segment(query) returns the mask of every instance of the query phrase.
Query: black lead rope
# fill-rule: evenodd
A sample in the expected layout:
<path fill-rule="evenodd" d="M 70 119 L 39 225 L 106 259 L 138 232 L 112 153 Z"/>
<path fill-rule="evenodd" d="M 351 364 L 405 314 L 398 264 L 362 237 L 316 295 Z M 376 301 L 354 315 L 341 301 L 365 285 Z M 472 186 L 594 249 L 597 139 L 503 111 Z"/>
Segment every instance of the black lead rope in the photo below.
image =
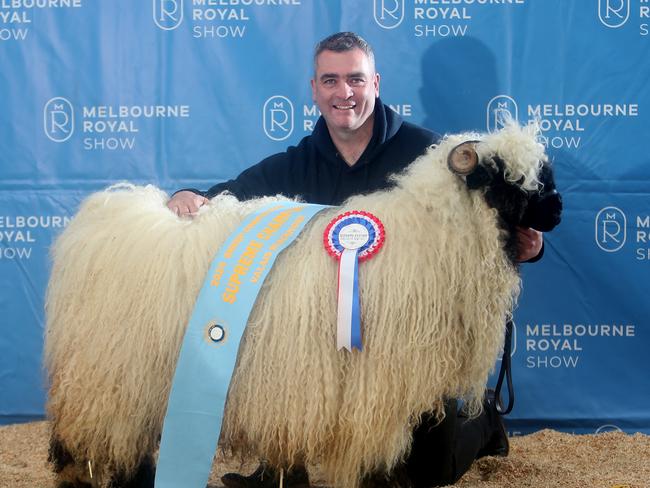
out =
<path fill-rule="evenodd" d="M 514 405 L 514 390 L 512 381 L 511 364 L 512 335 L 513 329 L 513 323 L 511 319 L 509 319 L 506 324 L 506 331 L 502 361 L 495 391 L 495 399 L 497 411 L 500 415 L 506 415 L 510 413 Z M 504 377 L 507 377 L 508 399 L 507 408 L 504 410 L 500 394 L 501 392 Z"/>

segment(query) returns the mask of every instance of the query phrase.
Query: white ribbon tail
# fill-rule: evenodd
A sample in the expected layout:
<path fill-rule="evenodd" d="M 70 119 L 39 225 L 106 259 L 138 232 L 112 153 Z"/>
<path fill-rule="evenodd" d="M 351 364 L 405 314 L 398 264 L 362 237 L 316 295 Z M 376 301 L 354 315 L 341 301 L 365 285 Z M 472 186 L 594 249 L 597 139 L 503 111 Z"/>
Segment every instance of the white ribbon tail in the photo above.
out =
<path fill-rule="evenodd" d="M 352 315 L 353 301 L 354 273 L 355 263 L 357 259 L 357 250 L 352 250 L 344 249 L 339 262 L 338 310 L 337 319 L 337 350 L 344 349 L 351 351 L 352 347 Z"/>

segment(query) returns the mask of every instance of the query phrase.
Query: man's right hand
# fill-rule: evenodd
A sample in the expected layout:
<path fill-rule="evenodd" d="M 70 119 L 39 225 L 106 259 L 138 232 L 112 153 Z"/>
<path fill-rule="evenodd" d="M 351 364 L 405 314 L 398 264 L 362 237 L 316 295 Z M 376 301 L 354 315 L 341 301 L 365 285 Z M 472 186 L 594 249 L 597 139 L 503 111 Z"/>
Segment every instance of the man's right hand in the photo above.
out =
<path fill-rule="evenodd" d="M 181 191 L 173 195 L 173 196 L 167 203 L 167 207 L 178 216 L 183 217 L 194 217 L 197 213 L 200 207 L 207 204 L 210 201 L 206 198 L 190 191 Z"/>

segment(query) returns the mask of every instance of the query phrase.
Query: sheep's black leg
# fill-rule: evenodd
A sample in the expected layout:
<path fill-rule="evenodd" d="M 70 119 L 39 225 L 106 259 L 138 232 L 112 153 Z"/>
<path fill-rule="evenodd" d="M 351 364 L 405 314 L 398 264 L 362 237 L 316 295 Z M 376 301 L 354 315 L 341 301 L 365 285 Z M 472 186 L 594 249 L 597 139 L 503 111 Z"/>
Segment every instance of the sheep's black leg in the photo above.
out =
<path fill-rule="evenodd" d="M 145 457 L 136 469 L 133 475 L 129 477 L 123 475 L 119 475 L 113 478 L 109 486 L 112 488 L 154 488 L 155 470 L 155 466 L 151 457 Z"/>
<path fill-rule="evenodd" d="M 73 457 L 60 441 L 56 437 L 51 437 L 48 455 L 48 460 L 53 466 L 55 473 L 59 473 L 67 466 L 74 463 Z"/>
<path fill-rule="evenodd" d="M 62 474 L 64 470 L 69 474 L 76 471 L 75 461 L 73 457 L 60 440 L 53 436 L 50 438 L 50 444 L 48 452 L 48 461 L 52 464 L 54 472 L 58 475 Z M 91 488 L 91 485 L 83 481 L 77 480 L 74 481 L 66 480 L 58 483 L 57 488 Z"/>

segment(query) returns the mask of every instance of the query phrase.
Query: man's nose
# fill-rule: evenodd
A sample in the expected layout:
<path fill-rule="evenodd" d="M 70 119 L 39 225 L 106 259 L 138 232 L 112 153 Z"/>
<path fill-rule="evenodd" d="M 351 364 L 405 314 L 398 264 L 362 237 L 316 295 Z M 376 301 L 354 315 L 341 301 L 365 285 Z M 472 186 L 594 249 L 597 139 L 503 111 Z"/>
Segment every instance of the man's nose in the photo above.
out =
<path fill-rule="evenodd" d="M 353 92 L 352 88 L 350 84 L 344 81 L 344 82 L 340 83 L 339 86 L 339 94 L 338 92 L 339 97 L 346 99 L 352 96 Z"/>

